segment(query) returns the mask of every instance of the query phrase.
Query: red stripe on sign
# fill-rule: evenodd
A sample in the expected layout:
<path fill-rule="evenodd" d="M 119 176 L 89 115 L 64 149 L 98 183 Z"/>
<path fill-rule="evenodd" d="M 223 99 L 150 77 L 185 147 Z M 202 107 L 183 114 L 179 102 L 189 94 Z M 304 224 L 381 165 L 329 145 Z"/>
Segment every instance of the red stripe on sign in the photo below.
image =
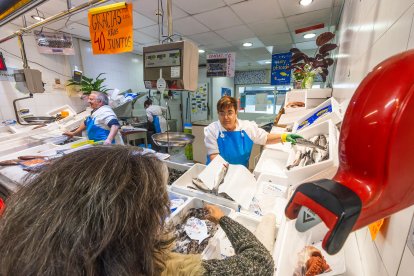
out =
<path fill-rule="evenodd" d="M 325 27 L 324 23 L 320 23 L 320 24 L 315 25 L 303 28 L 302 28 L 295 30 L 295 33 L 298 34 L 314 30 L 323 28 Z"/>

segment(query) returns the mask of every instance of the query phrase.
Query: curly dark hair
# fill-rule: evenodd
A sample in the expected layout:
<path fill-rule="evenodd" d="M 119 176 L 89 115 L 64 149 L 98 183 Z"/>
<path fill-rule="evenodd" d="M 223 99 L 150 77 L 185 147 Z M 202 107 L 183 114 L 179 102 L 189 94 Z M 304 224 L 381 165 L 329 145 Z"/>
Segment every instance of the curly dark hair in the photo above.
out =
<path fill-rule="evenodd" d="M 160 274 L 164 268 L 164 259 L 173 241 L 164 231 L 165 220 L 170 213 L 168 196 L 166 185 L 168 175 L 166 166 L 154 157 L 142 156 L 132 147 L 122 146 L 98 146 L 72 153 L 57 160 L 37 176 L 29 178 L 22 189 L 8 199 L 5 211 L 0 219 L 0 275 L 153 275 Z"/>

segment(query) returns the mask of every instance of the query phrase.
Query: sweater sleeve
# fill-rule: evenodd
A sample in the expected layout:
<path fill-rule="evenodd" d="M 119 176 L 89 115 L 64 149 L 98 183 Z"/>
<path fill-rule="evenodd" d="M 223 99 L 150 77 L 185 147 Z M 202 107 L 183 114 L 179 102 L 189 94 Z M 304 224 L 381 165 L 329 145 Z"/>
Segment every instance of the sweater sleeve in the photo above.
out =
<path fill-rule="evenodd" d="M 235 221 L 227 217 L 223 217 L 220 221 L 220 225 L 226 234 L 232 245 L 236 253 L 236 255 L 223 260 L 205 260 L 201 262 L 205 270 L 205 275 L 256 275 L 265 276 L 274 274 L 274 265 L 272 257 L 268 251 L 252 233 L 244 227 Z"/>

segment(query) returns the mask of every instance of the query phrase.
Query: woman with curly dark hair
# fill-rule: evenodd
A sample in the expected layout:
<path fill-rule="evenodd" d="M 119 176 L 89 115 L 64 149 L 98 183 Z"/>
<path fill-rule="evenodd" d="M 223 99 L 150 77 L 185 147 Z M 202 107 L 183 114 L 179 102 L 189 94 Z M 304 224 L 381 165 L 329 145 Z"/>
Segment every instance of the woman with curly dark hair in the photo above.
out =
<path fill-rule="evenodd" d="M 235 248 L 237 255 L 225 260 L 216 260 L 202 261 L 200 255 L 185 255 L 170 252 L 175 240 L 165 229 L 165 220 L 170 213 L 167 189 L 168 170 L 164 163 L 151 156 L 142 156 L 133 147 L 119 146 L 99 146 L 72 153 L 57 160 L 38 175 L 27 179 L 26 185 L 8 199 L 6 207 L 0 219 L 0 275 L 195 275 L 240 274 L 273 275 L 273 262 L 269 253 L 251 233 L 236 222 L 223 215 L 219 208 L 207 205 L 211 220 L 218 222 L 227 234 Z"/>

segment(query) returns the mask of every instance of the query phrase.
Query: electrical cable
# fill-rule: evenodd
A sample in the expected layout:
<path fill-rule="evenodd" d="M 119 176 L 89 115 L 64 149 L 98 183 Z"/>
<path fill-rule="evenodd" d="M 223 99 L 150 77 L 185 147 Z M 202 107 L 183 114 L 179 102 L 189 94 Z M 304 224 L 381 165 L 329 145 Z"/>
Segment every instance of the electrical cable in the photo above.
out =
<path fill-rule="evenodd" d="M 161 6 L 161 23 L 162 21 L 161 30 L 161 37 L 164 37 L 164 31 L 163 33 L 164 27 L 164 14 L 163 3 L 162 1 L 164 0 L 160 0 Z"/>
<path fill-rule="evenodd" d="M 58 74 L 65 77 L 71 78 L 73 76 L 70 76 L 60 73 L 59 72 L 49 68 L 39 63 L 32 61 L 28 60 L 29 63 L 35 64 L 45 69 Z M 21 57 L 6 50 L 0 47 L 0 50 L 8 54 L 9 55 L 16 57 L 20 59 L 21 59 Z"/>

